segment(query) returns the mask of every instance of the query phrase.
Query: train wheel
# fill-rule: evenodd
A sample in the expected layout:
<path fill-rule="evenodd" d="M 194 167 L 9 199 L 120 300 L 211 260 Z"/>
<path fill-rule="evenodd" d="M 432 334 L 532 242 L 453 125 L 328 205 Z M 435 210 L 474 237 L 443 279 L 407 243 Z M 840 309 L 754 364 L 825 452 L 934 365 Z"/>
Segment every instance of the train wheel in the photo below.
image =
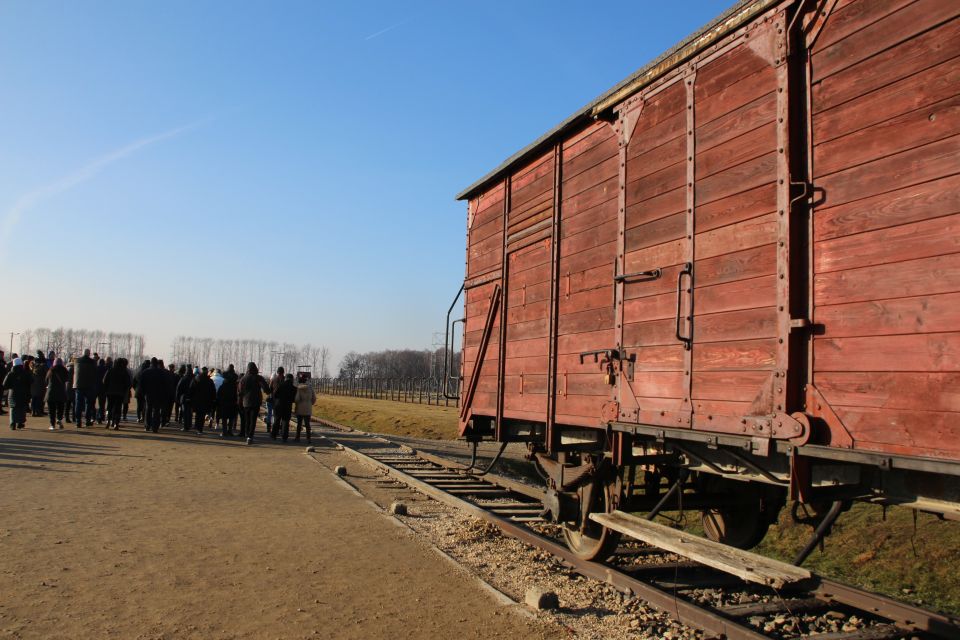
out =
<path fill-rule="evenodd" d="M 588 519 L 582 527 L 580 522 L 563 526 L 563 534 L 566 545 L 575 556 L 586 560 L 597 560 L 601 561 L 613 554 L 619 543 L 621 533 L 608 529 L 593 521 Z M 613 509 L 613 494 L 615 483 L 606 483 L 601 491 L 595 491 L 593 503 L 587 513 L 598 512 L 610 513 Z"/>
<path fill-rule="evenodd" d="M 740 486 L 737 490 L 742 499 L 740 504 L 730 505 L 702 511 L 701 521 L 705 534 L 708 539 L 740 549 L 751 549 L 761 542 L 768 530 L 770 524 L 782 505 L 773 505 L 770 497 L 763 490 L 752 485 Z"/>

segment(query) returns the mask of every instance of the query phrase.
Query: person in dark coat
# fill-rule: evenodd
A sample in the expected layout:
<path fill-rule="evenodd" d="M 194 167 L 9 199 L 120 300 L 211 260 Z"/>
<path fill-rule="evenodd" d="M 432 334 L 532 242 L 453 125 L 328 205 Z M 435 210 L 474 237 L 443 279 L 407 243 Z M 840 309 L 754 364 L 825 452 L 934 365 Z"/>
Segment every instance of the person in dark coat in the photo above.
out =
<path fill-rule="evenodd" d="M 11 370 L 4 378 L 2 388 L 9 393 L 8 397 L 10 412 L 10 430 L 24 429 L 25 425 L 27 410 L 31 400 L 31 388 L 33 380 L 32 374 L 26 368 L 20 358 L 14 358 Z"/>
<path fill-rule="evenodd" d="M 97 383 L 96 394 L 97 402 L 96 419 L 98 424 L 103 424 L 106 419 L 107 409 L 107 398 L 103 381 L 107 373 L 113 367 L 113 362 L 111 358 L 98 360 L 97 369 Z"/>
<path fill-rule="evenodd" d="M 5 357 L 5 353 L 0 349 L 0 383 L 2 383 L 2 379 L 8 374 L 8 366 Z M 6 415 L 6 413 L 3 409 L 7 401 L 6 394 L 0 393 L 0 415 Z"/>
<path fill-rule="evenodd" d="M 48 409 L 50 425 L 50 430 L 63 429 L 64 410 L 68 396 L 67 386 L 70 375 L 61 358 L 55 358 L 53 365 L 46 374 L 47 387 L 45 397 Z"/>
<path fill-rule="evenodd" d="M 36 417 L 42 417 L 44 415 L 44 401 L 47 383 L 46 376 L 49 369 L 46 364 L 46 360 L 42 351 L 38 351 L 38 356 L 32 363 L 32 367 L 33 381 L 31 389 L 31 416 Z"/>
<path fill-rule="evenodd" d="M 176 390 L 180 379 L 176 372 L 174 364 L 170 364 L 164 371 L 165 378 L 167 385 L 167 401 L 164 408 L 162 426 L 168 426 L 171 420 L 176 402 Z"/>
<path fill-rule="evenodd" d="M 75 362 L 73 385 L 75 392 L 75 415 L 77 428 L 82 428 L 84 416 L 87 426 L 92 426 L 94 417 L 94 405 L 97 387 L 96 381 L 97 371 L 97 363 L 90 357 L 90 350 L 86 349 L 83 355 Z"/>
<path fill-rule="evenodd" d="M 64 410 L 64 420 L 68 423 L 73 422 L 72 415 L 75 419 L 75 395 L 73 386 L 74 370 L 74 363 L 75 359 L 72 355 L 66 367 L 68 374 L 66 385 L 66 391 L 67 393 Z"/>
<path fill-rule="evenodd" d="M 103 380 L 103 390 L 107 400 L 107 428 L 111 427 L 118 431 L 124 402 L 128 397 L 132 382 L 128 371 L 126 359 L 118 358 L 106 373 Z"/>
<path fill-rule="evenodd" d="M 166 395 L 166 380 L 158 359 L 152 358 L 150 362 L 150 368 L 146 369 L 141 375 L 140 383 L 146 405 L 145 414 L 145 430 L 158 434 L 162 419 L 162 413 Z"/>
<path fill-rule="evenodd" d="M 181 381 L 186 374 L 188 369 L 185 365 L 181 365 L 176 373 L 176 385 L 174 388 L 174 421 L 181 425 L 182 423 L 181 407 L 177 390 Z"/>
<path fill-rule="evenodd" d="M 214 383 L 210 377 L 208 369 L 205 366 L 193 379 L 190 390 L 194 420 L 194 428 L 198 434 L 202 434 L 207 416 L 211 413 L 216 401 L 216 389 Z"/>
<path fill-rule="evenodd" d="M 271 431 L 271 438 L 276 439 L 279 433 L 285 443 L 288 440 L 290 423 L 292 416 L 293 405 L 297 391 L 294 383 L 292 374 L 286 374 L 282 380 L 277 386 L 273 394 L 274 400 L 274 420 Z"/>
<path fill-rule="evenodd" d="M 143 395 L 141 380 L 143 373 L 150 369 L 150 360 L 144 360 L 138 368 L 133 377 L 134 396 L 137 402 L 137 423 L 146 423 L 146 401 Z"/>
<path fill-rule="evenodd" d="M 223 381 L 217 393 L 217 402 L 219 414 L 222 421 L 222 426 L 221 437 L 231 437 L 235 435 L 234 430 L 236 426 L 238 407 L 238 378 L 233 364 L 230 364 L 223 376 Z"/>
<path fill-rule="evenodd" d="M 192 425 L 192 407 L 191 388 L 195 375 L 193 370 L 188 366 L 184 375 L 180 380 L 176 392 L 176 399 L 177 403 L 180 407 L 181 431 L 189 431 Z"/>
<path fill-rule="evenodd" d="M 242 414 L 242 429 L 248 445 L 252 445 L 256 424 L 263 398 L 263 392 L 270 392 L 267 382 L 259 373 L 255 363 L 251 362 L 247 366 L 246 374 L 239 380 L 238 391 Z"/>

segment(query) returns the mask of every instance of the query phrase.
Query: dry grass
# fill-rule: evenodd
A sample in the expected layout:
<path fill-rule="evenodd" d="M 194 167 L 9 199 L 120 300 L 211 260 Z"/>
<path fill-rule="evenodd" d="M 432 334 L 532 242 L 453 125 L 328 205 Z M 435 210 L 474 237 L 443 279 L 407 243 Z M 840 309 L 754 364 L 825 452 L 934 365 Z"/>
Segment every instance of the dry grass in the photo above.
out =
<path fill-rule="evenodd" d="M 365 431 L 440 440 L 457 438 L 458 409 L 452 406 L 448 407 L 363 398 L 357 398 L 341 396 L 319 395 L 314 406 L 314 415 Z"/>

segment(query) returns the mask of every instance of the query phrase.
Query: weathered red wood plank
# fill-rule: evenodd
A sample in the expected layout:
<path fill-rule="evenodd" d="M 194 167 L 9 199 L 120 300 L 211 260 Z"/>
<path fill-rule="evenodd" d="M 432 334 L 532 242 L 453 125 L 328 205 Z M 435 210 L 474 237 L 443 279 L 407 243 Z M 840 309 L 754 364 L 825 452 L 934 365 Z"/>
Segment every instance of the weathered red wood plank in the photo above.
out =
<path fill-rule="evenodd" d="M 695 347 L 701 343 L 746 340 L 758 338 L 777 337 L 777 311 L 775 306 L 761 308 L 702 315 L 695 315 L 693 325 L 693 334 Z"/>
<path fill-rule="evenodd" d="M 778 238 L 778 222 L 776 213 L 770 213 L 759 217 L 742 221 L 722 227 L 717 228 L 696 235 L 695 250 L 696 261 L 702 260 L 727 253 L 731 253 L 767 244 L 776 242 Z"/>
<path fill-rule="evenodd" d="M 685 161 L 686 149 L 686 139 L 681 130 L 681 135 L 669 140 L 645 153 L 637 156 L 627 161 L 626 172 L 628 183 L 650 175 L 677 163 Z"/>
<path fill-rule="evenodd" d="M 613 326 L 614 316 L 612 307 L 607 308 L 592 309 L 560 316 L 558 320 L 558 330 L 559 334 L 590 332 Z"/>
<path fill-rule="evenodd" d="M 625 273 L 630 273 L 661 268 L 682 263 L 685 257 L 686 239 L 672 241 L 627 253 L 625 257 Z"/>
<path fill-rule="evenodd" d="M 653 126 L 639 130 L 635 130 L 634 135 L 631 137 L 627 152 L 628 162 L 644 155 L 678 137 L 685 140 L 686 130 L 686 113 L 679 112 Z M 643 121 L 643 114 L 639 120 Z"/>
<path fill-rule="evenodd" d="M 636 354 L 635 371 L 683 371 L 685 350 L 681 344 L 670 346 L 644 347 L 633 349 L 632 352 Z"/>
<path fill-rule="evenodd" d="M 772 68 L 766 67 L 754 73 L 744 77 L 707 99 L 697 99 L 696 104 L 696 120 L 698 127 L 707 127 L 717 119 L 750 103 L 775 90 L 777 85 L 776 74 Z"/>
<path fill-rule="evenodd" d="M 567 272 L 574 273 L 589 270 L 599 266 L 612 265 L 615 255 L 616 247 L 616 243 L 612 242 L 568 256 L 561 257 L 560 267 L 563 272 Z M 612 275 L 612 266 L 609 266 L 610 272 Z"/>
<path fill-rule="evenodd" d="M 509 340 L 505 346 L 506 358 L 517 358 L 541 356 L 546 356 L 548 352 L 548 341 L 546 337 L 523 340 Z"/>
<path fill-rule="evenodd" d="M 633 203 L 628 202 L 626 209 L 626 219 L 630 225 L 634 226 L 686 211 L 686 189 L 680 184 L 677 188 L 650 199 Z"/>
<path fill-rule="evenodd" d="M 816 211 L 814 221 L 814 237 L 818 241 L 896 226 L 949 215 L 960 212 L 960 174 L 916 185 L 838 206 Z"/>
<path fill-rule="evenodd" d="M 960 332 L 945 333 L 894 335 L 869 337 L 831 338 L 815 338 L 815 371 L 909 371 L 932 372 L 960 372 Z"/>
<path fill-rule="evenodd" d="M 510 375 L 522 373 L 526 375 L 533 374 L 545 374 L 547 371 L 547 354 L 527 357 L 505 358 L 504 365 L 505 374 Z"/>
<path fill-rule="evenodd" d="M 828 337 L 871 336 L 910 333 L 928 333 L 960 331 L 960 293 L 947 293 L 936 295 L 871 301 L 816 307 L 814 320 L 819 325 L 823 325 L 824 335 Z"/>
<path fill-rule="evenodd" d="M 508 325 L 506 330 L 507 336 L 507 341 L 522 340 L 547 336 L 547 319 L 545 318 L 511 325 Z"/>
<path fill-rule="evenodd" d="M 771 69 L 774 59 L 772 29 L 766 28 L 753 35 L 750 42 L 736 47 L 729 52 L 716 58 L 698 70 L 695 86 L 695 103 L 707 100 L 740 80 L 765 69 Z"/>
<path fill-rule="evenodd" d="M 770 373 L 766 371 L 732 371 L 708 372 L 694 371 L 692 378 L 692 397 L 701 400 L 724 400 L 740 402 L 752 402 L 760 391 L 762 386 L 770 378 Z"/>
<path fill-rule="evenodd" d="M 612 158 L 616 158 L 618 153 L 617 141 L 611 134 L 603 137 L 601 142 L 576 155 L 569 156 L 565 153 L 562 171 L 562 176 L 565 181 L 569 180 L 588 170 L 593 168 Z"/>
<path fill-rule="evenodd" d="M 694 370 L 704 371 L 727 370 L 765 370 L 775 366 L 777 341 L 772 339 L 745 340 L 734 342 L 707 343 L 695 345 L 693 352 Z"/>
<path fill-rule="evenodd" d="M 572 197 L 580 193 L 601 183 L 611 175 L 618 175 L 618 156 L 612 156 L 596 165 L 568 179 L 564 176 L 562 191 L 565 197 Z"/>
<path fill-rule="evenodd" d="M 549 173 L 543 175 L 523 186 L 512 185 L 511 206 L 511 210 L 522 210 L 527 204 L 532 202 L 541 198 L 543 194 L 552 191 L 554 181 L 551 165 Z"/>
<path fill-rule="evenodd" d="M 776 119 L 776 93 L 771 85 L 771 92 L 764 95 L 708 123 L 696 128 L 696 147 L 698 154 L 723 144 L 766 125 L 772 125 Z M 772 145 L 776 145 L 776 133 L 774 129 L 771 135 Z"/>
<path fill-rule="evenodd" d="M 522 395 L 528 395 L 537 394 L 541 395 L 547 393 L 548 381 L 548 376 L 545 374 L 529 373 L 525 372 L 522 377 L 516 374 L 512 374 L 504 377 L 504 388 L 507 392 L 507 397 L 514 397 L 522 391 Z"/>
<path fill-rule="evenodd" d="M 955 173 L 960 159 L 960 135 L 948 138 L 886 157 L 817 179 L 816 184 L 824 193 L 826 206 L 834 206 L 862 198 L 943 177 Z"/>
<path fill-rule="evenodd" d="M 897 117 L 816 146 L 814 150 L 814 163 L 818 175 L 825 175 L 953 136 L 960 132 L 960 95 L 941 102 Z"/>
<path fill-rule="evenodd" d="M 571 300 L 576 292 L 600 288 L 607 290 L 610 296 L 610 302 L 612 306 L 612 257 L 611 264 L 604 265 L 583 271 L 573 272 L 567 272 L 561 265 L 560 288 L 560 305 L 561 313 L 573 307 Z"/>
<path fill-rule="evenodd" d="M 500 267 L 502 260 L 502 251 L 496 250 L 471 259 L 469 263 L 469 274 L 471 277 L 483 274 L 496 269 Z"/>
<path fill-rule="evenodd" d="M 705 204 L 715 200 L 741 193 L 775 180 L 777 168 L 777 154 L 775 149 L 768 153 L 705 178 L 697 182 L 697 204 Z"/>
<path fill-rule="evenodd" d="M 960 12 L 960 3 L 937 0 L 917 0 L 871 24 L 867 25 L 832 45 L 814 52 L 813 63 L 818 78 L 825 78 L 881 52 L 913 38 L 934 26 L 957 16 Z"/>
<path fill-rule="evenodd" d="M 676 296 L 670 292 L 657 295 L 626 300 L 623 305 L 624 311 L 624 323 L 632 323 L 671 318 L 675 318 L 676 310 Z"/>
<path fill-rule="evenodd" d="M 677 278 L 682 266 L 678 264 L 662 268 L 662 274 L 659 279 L 650 281 L 629 281 L 624 284 L 624 300 L 629 301 L 635 299 L 664 294 L 669 293 L 673 295 L 675 301 Z"/>
<path fill-rule="evenodd" d="M 523 304 L 529 304 L 549 300 L 550 291 L 548 282 L 541 283 L 513 288 L 508 291 L 508 309 Z M 484 314 L 486 313 L 486 305 L 479 311 Z"/>
<path fill-rule="evenodd" d="M 470 245 L 474 244 L 499 233 L 502 233 L 502 217 L 497 217 L 483 224 L 476 226 L 470 227 Z"/>
<path fill-rule="evenodd" d="M 776 276 L 770 275 L 746 280 L 739 280 L 723 284 L 695 288 L 695 307 L 696 313 L 706 314 L 771 306 L 776 304 Z"/>
<path fill-rule="evenodd" d="M 864 407 L 894 409 L 960 412 L 960 373 L 872 372 L 818 372 L 815 381 L 816 387 L 832 406 Z"/>
<path fill-rule="evenodd" d="M 520 305 L 508 306 L 507 317 L 507 325 L 511 325 L 538 319 L 547 316 L 549 309 L 549 300 L 542 300 L 544 301 L 535 302 L 524 305 Z"/>
<path fill-rule="evenodd" d="M 695 228 L 699 233 L 776 211 L 777 206 L 776 185 L 773 181 L 758 187 L 706 204 L 698 204 L 695 210 Z"/>
<path fill-rule="evenodd" d="M 886 264 L 853 270 L 834 272 L 816 275 L 814 279 L 815 300 L 818 305 L 836 304 L 886 298 L 892 290 L 900 297 L 927 295 L 949 292 L 960 291 L 960 254 L 952 254 L 931 258 Z"/>
<path fill-rule="evenodd" d="M 625 248 L 627 252 L 634 251 L 680 238 L 686 235 L 686 214 L 682 212 L 636 226 L 630 225 L 630 220 L 627 216 L 627 229 L 625 233 Z"/>
<path fill-rule="evenodd" d="M 919 411 L 834 407 L 836 413 L 859 446 L 861 441 L 896 447 L 888 450 L 893 452 L 954 459 L 960 456 L 960 416 L 952 412 Z"/>
<path fill-rule="evenodd" d="M 575 195 L 562 191 L 562 217 L 566 219 L 593 208 L 612 199 L 616 201 L 619 183 L 617 174 L 615 170 L 612 175 L 605 180 Z"/>
<path fill-rule="evenodd" d="M 755 248 L 697 261 L 694 277 L 695 287 L 704 287 L 736 281 L 755 278 L 776 272 L 776 256 L 775 245 L 764 245 Z"/>
<path fill-rule="evenodd" d="M 814 67 L 813 110 L 816 114 L 868 93 L 960 55 L 960 20 L 954 19 L 945 25 L 929 31 L 826 78 Z"/>
<path fill-rule="evenodd" d="M 562 334 L 558 336 L 557 345 L 557 352 L 560 354 L 577 354 L 581 352 L 603 348 L 609 348 L 602 345 L 610 345 L 613 338 L 613 326 L 599 330 L 574 334 Z M 563 370 L 558 367 L 558 371 Z"/>
<path fill-rule="evenodd" d="M 946 216 L 827 240 L 817 243 L 814 248 L 814 263 L 816 273 L 850 269 L 960 252 L 960 214 Z M 895 289 L 889 289 L 887 297 L 894 297 L 901 294 Z"/>
<path fill-rule="evenodd" d="M 560 248 L 561 256 L 567 256 L 616 241 L 618 228 L 617 219 L 613 218 L 577 234 L 562 238 Z"/>
<path fill-rule="evenodd" d="M 576 157 L 597 147 L 612 143 L 613 148 L 616 153 L 616 137 L 612 126 L 603 121 L 596 121 L 578 133 L 572 135 L 562 142 L 562 161 L 565 166 L 564 172 L 566 172 L 567 163 L 573 161 Z"/>
<path fill-rule="evenodd" d="M 714 417 L 721 416 L 734 416 L 738 417 L 750 414 L 751 406 L 751 402 L 740 402 L 728 400 L 705 400 L 695 400 L 693 404 L 695 427 L 708 428 L 711 426 L 710 422 Z"/>
<path fill-rule="evenodd" d="M 627 184 L 626 193 L 626 200 L 628 204 L 644 201 L 672 190 L 684 185 L 686 177 L 686 167 L 685 162 L 678 162 L 666 168 Z"/>
<path fill-rule="evenodd" d="M 617 220 L 617 198 L 614 196 L 588 210 L 581 211 L 574 215 L 568 215 L 565 209 L 561 208 L 561 238 L 565 238 L 579 233 L 610 220 Z"/>
<path fill-rule="evenodd" d="M 704 151 L 698 150 L 695 164 L 697 180 L 701 180 L 721 172 L 727 168 L 755 159 L 767 153 L 773 152 L 777 149 L 776 127 L 773 121 Z"/>
<path fill-rule="evenodd" d="M 633 380 L 628 383 L 635 396 L 653 398 L 683 398 L 685 394 L 685 374 L 681 371 L 636 371 Z"/>
<path fill-rule="evenodd" d="M 675 322 L 673 318 L 667 319 L 628 323 L 623 325 L 623 341 L 624 347 L 629 349 L 634 347 L 645 346 L 673 345 L 678 343 L 675 333 Z"/>
<path fill-rule="evenodd" d="M 960 65 L 953 59 L 897 81 L 861 97 L 819 114 L 814 118 L 814 141 L 819 144 L 947 99 L 960 93 Z"/>
<path fill-rule="evenodd" d="M 916 0 L 870 0 L 866 2 L 860 1 L 838 3 L 834 8 L 815 43 L 814 51 L 822 50 L 878 21 Z"/>
<path fill-rule="evenodd" d="M 644 132 L 678 113 L 684 112 L 686 104 L 686 93 L 682 83 L 674 83 L 645 102 L 642 115 L 636 126 L 634 135 Z"/>

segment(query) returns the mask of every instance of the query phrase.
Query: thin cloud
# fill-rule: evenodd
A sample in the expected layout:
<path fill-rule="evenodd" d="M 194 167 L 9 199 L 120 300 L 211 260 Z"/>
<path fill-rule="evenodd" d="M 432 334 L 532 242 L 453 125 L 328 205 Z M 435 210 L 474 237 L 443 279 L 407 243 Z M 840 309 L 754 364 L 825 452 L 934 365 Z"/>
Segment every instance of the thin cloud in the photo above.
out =
<path fill-rule="evenodd" d="M 399 27 L 403 25 L 409 21 L 409 19 L 405 19 L 395 24 L 390 26 L 389 26 L 368 36 L 363 39 L 366 41 L 368 41 L 380 36 Z"/>
<path fill-rule="evenodd" d="M 21 219 L 23 214 L 45 200 L 49 199 L 92 179 L 108 166 L 149 146 L 180 135 L 201 125 L 205 121 L 201 121 L 181 126 L 152 136 L 139 139 L 118 149 L 92 159 L 77 169 L 55 181 L 22 195 L 4 215 L 0 229 L 0 241 L 6 242 Z"/>

